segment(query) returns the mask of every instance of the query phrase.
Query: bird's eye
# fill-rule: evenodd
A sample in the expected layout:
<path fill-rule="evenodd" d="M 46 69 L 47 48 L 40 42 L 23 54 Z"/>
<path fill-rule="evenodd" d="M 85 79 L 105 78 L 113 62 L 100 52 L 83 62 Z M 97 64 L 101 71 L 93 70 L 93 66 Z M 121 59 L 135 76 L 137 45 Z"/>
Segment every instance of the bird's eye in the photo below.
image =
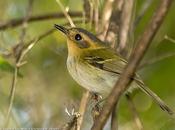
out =
<path fill-rule="evenodd" d="M 80 34 L 76 34 L 75 36 L 75 40 L 80 41 L 82 38 Z"/>

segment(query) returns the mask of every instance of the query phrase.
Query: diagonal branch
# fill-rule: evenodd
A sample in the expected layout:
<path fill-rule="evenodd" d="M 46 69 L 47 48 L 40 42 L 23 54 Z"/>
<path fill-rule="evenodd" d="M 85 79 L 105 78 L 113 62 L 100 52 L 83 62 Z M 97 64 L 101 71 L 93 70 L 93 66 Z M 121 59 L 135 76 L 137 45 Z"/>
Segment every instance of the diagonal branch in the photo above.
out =
<path fill-rule="evenodd" d="M 128 87 L 127 87 L 131 82 L 131 76 L 132 78 L 139 64 L 145 53 L 152 41 L 155 35 L 162 23 L 169 9 L 172 2 L 172 0 L 161 0 L 160 4 L 155 12 L 155 13 L 151 19 L 150 22 L 144 32 L 138 40 L 136 47 L 131 56 L 129 59 L 129 63 L 128 64 L 125 68 L 123 72 L 115 85 L 114 89 L 111 92 L 98 118 L 98 120 L 96 120 L 91 130 L 102 130 L 110 114 L 114 107 L 118 102 L 120 97 L 123 93 Z"/>

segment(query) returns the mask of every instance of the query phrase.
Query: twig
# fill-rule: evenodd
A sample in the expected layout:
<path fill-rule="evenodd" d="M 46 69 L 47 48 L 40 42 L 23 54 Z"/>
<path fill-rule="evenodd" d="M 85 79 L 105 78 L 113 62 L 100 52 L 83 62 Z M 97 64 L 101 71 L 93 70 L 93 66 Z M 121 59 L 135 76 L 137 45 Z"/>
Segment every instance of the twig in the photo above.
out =
<path fill-rule="evenodd" d="M 83 0 L 83 10 L 84 8 L 83 13 L 83 17 L 84 15 L 83 20 L 89 19 L 88 20 L 90 19 L 90 5 L 89 0 Z M 85 22 L 84 20 L 83 22 L 84 27 L 86 27 Z"/>
<path fill-rule="evenodd" d="M 156 56 L 156 57 L 144 62 L 140 65 L 138 69 L 139 69 L 139 70 L 151 65 L 163 60 L 170 57 L 175 56 L 175 52 L 171 52 L 169 53 L 163 54 L 159 56 Z"/>
<path fill-rule="evenodd" d="M 95 0 L 94 2 L 96 7 L 94 10 L 94 15 L 95 27 L 96 33 L 98 31 L 99 27 L 98 28 L 99 24 L 99 0 Z"/>
<path fill-rule="evenodd" d="M 79 110 L 80 116 L 77 120 L 77 130 L 81 130 L 81 127 L 82 125 L 85 112 L 89 97 L 90 94 L 89 91 L 87 91 L 84 93 L 83 94 L 80 104 Z"/>
<path fill-rule="evenodd" d="M 73 113 L 75 114 L 70 116 L 73 116 L 71 120 L 62 127 L 61 130 L 79 130 L 77 129 L 77 125 L 78 119 L 79 119 L 81 115 L 78 113 Z"/>
<path fill-rule="evenodd" d="M 56 1 L 60 7 L 63 13 L 69 22 L 72 27 L 75 27 L 75 23 L 74 25 L 73 21 L 68 13 L 65 9 L 61 2 L 59 1 L 61 0 L 56 0 Z"/>
<path fill-rule="evenodd" d="M 57 13 L 50 13 L 41 15 L 31 16 L 29 17 L 28 22 L 28 23 L 30 22 L 34 22 L 48 20 L 52 19 L 63 18 L 65 17 L 63 13 L 55 12 Z M 4 30 L 9 28 L 11 27 L 15 27 L 21 25 L 23 22 L 24 18 L 20 18 L 18 19 L 13 19 L 8 21 L 4 23 L 0 23 L 0 30 Z M 82 13 L 80 12 L 75 11 L 77 12 L 69 12 L 68 14 L 72 17 L 81 17 L 82 15 Z"/>
<path fill-rule="evenodd" d="M 83 0 L 84 4 L 83 2 L 83 5 L 85 16 L 87 19 L 90 19 L 90 5 L 89 0 Z"/>
<path fill-rule="evenodd" d="M 173 43 L 175 43 L 175 39 L 172 38 L 167 35 L 165 35 L 164 38 L 165 39 Z"/>
<path fill-rule="evenodd" d="M 102 21 L 101 25 L 101 29 L 99 29 L 100 32 L 104 32 L 99 36 L 100 39 L 104 41 L 105 40 L 109 25 L 110 20 L 112 13 L 114 0 L 106 0 L 105 2 L 105 6 L 102 13 L 102 20 L 100 21 Z"/>
<path fill-rule="evenodd" d="M 17 77 L 19 69 L 19 66 L 18 66 L 21 62 L 22 58 L 21 56 L 23 49 L 24 43 L 24 39 L 26 32 L 25 34 L 27 27 L 27 22 L 31 13 L 32 6 L 33 2 L 33 0 L 29 0 L 28 6 L 27 10 L 26 8 L 27 13 L 25 17 L 22 26 L 23 24 L 22 28 L 22 32 L 20 36 L 20 41 L 18 45 L 16 46 L 18 46 L 17 53 L 14 54 L 16 54 L 15 57 L 15 71 L 13 76 L 11 88 L 10 95 L 10 103 L 9 105 L 7 114 L 6 119 L 5 126 L 8 126 L 10 116 L 13 105 L 14 97 L 15 97 L 15 93 L 17 81 Z"/>
<path fill-rule="evenodd" d="M 114 89 L 111 92 L 98 118 L 98 120 L 96 120 L 91 130 L 102 130 L 102 129 L 115 105 L 116 104 L 118 103 L 119 99 L 119 98 L 122 94 L 127 88 L 127 87 L 131 82 L 131 76 L 132 78 L 138 66 L 146 51 L 151 43 L 151 42 L 159 28 L 163 21 L 169 9 L 172 2 L 172 0 L 161 0 L 160 4 L 154 14 L 144 32 L 138 40 L 136 47 L 131 56 L 129 59 L 129 61 L 123 72 L 115 85 Z"/>
<path fill-rule="evenodd" d="M 143 126 L 138 114 L 137 110 L 136 109 L 132 99 L 129 94 L 126 94 L 126 99 L 127 97 L 128 104 L 133 115 L 134 120 L 137 128 L 139 129 L 137 130 L 143 130 Z"/>
<path fill-rule="evenodd" d="M 117 49 L 119 53 L 125 56 L 127 55 L 126 53 L 126 49 L 128 37 L 130 35 L 128 35 L 131 28 L 131 24 L 133 13 L 134 4 L 134 0 L 124 0 L 123 8 L 120 21 L 119 32 L 119 42 L 118 46 L 119 45 Z"/>
<path fill-rule="evenodd" d="M 90 27 L 92 30 L 93 18 L 94 5 L 92 0 L 88 0 L 89 2 L 90 8 L 90 12 L 89 10 L 90 14 Z"/>

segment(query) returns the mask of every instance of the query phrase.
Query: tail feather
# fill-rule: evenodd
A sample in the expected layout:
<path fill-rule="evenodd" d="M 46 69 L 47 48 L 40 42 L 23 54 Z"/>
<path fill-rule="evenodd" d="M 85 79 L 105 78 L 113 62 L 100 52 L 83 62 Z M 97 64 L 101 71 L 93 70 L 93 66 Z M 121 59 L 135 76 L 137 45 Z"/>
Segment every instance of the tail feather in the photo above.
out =
<path fill-rule="evenodd" d="M 137 79 L 135 79 L 136 83 L 139 85 L 140 89 L 148 95 L 159 105 L 162 110 L 167 112 L 168 114 L 173 115 L 174 115 L 174 111 L 168 106 L 166 104 L 162 99 L 161 100 L 159 96 L 158 96 L 151 90 L 146 86 L 145 85 L 141 80 Z"/>

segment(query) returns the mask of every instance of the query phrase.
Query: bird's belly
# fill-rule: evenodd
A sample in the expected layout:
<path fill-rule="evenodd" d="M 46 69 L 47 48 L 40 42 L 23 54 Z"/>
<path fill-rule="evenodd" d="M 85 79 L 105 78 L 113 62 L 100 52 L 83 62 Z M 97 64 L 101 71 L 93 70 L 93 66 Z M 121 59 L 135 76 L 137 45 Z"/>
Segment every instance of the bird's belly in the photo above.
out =
<path fill-rule="evenodd" d="M 102 70 L 89 65 L 86 65 L 78 63 L 79 64 L 72 63 L 72 59 L 70 62 L 68 59 L 67 64 L 68 70 L 71 75 L 76 82 L 82 86 L 90 91 L 98 93 L 105 96 L 106 94 L 107 96 L 116 82 L 119 76 L 113 73 Z"/>

